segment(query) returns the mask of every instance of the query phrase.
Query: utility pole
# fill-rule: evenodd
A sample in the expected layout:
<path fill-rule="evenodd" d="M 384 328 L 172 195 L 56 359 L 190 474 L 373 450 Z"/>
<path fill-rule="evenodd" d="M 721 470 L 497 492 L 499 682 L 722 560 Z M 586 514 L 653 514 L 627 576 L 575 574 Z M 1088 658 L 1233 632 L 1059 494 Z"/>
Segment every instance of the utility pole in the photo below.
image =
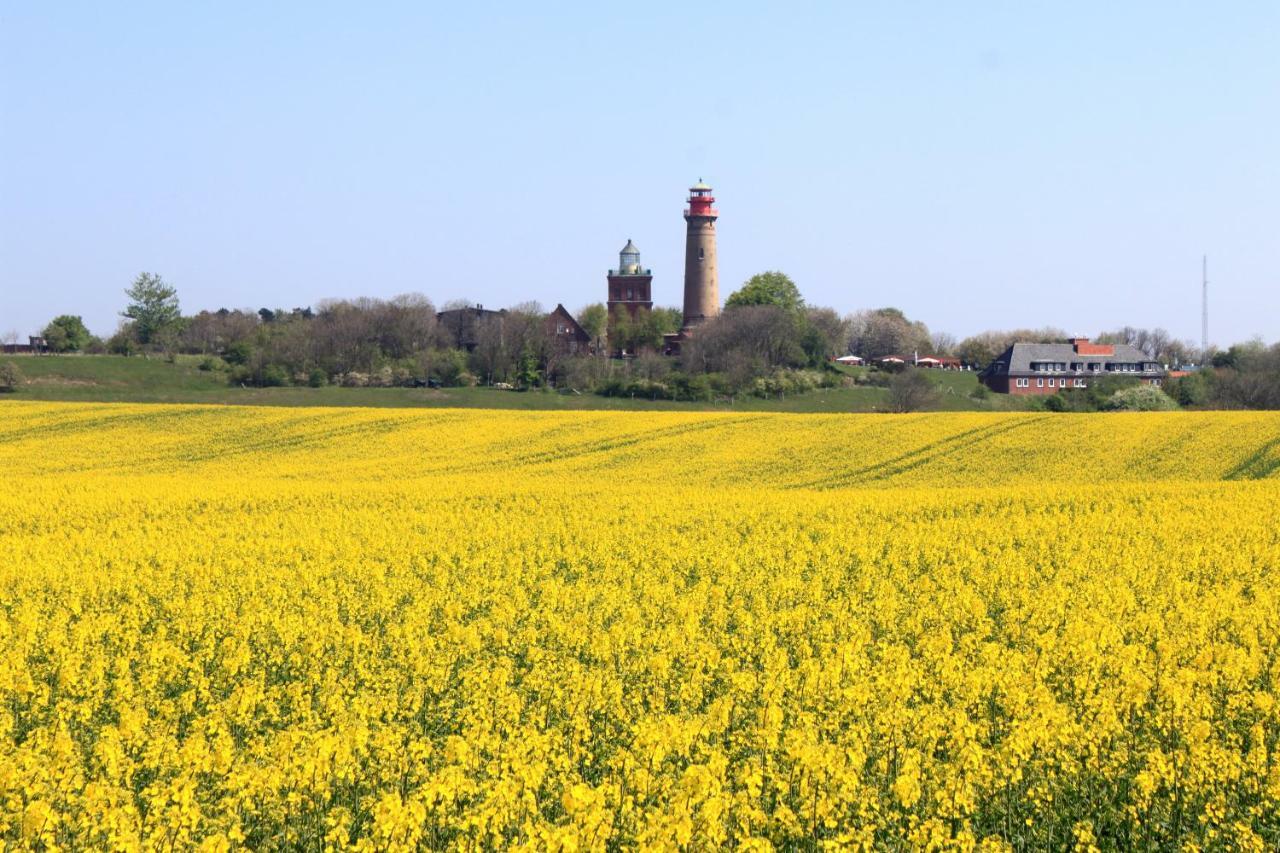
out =
<path fill-rule="evenodd" d="M 1201 337 L 1202 351 L 1202 359 L 1208 359 L 1208 288 L 1207 265 L 1207 254 L 1202 259 L 1202 333 Z"/>

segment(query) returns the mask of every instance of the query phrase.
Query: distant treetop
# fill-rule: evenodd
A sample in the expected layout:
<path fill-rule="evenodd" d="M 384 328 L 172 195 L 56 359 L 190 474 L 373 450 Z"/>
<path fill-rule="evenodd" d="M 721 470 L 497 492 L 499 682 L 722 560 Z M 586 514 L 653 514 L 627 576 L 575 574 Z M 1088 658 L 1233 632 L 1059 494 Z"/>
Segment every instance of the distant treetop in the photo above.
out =
<path fill-rule="evenodd" d="M 761 305 L 769 305 L 779 307 L 789 311 L 798 311 L 804 309 L 805 303 L 795 283 L 784 273 L 777 271 L 767 271 L 753 276 L 738 290 L 729 296 L 726 302 L 727 308 Z"/>

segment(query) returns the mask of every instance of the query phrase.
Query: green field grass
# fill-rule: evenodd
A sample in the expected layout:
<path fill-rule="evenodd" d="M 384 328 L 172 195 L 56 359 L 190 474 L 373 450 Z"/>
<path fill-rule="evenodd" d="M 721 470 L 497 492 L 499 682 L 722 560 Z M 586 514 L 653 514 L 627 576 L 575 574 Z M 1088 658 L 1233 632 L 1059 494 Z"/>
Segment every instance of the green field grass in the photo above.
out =
<path fill-rule="evenodd" d="M 199 357 L 180 357 L 172 364 L 161 358 L 110 356 L 11 356 L 3 358 L 16 364 L 26 380 L 14 393 L 3 395 L 0 400 L 13 400 L 237 404 L 241 405 L 427 407 L 551 410 L 613 410 L 692 411 L 717 410 L 797 412 L 879 412 L 887 408 L 887 390 L 870 386 L 829 389 L 771 399 L 744 396 L 707 402 L 679 402 L 638 398 L 612 398 L 586 393 L 544 391 L 516 392 L 481 387 L 445 389 L 310 387 L 256 388 L 229 386 L 223 372 L 199 370 Z M 1021 408 L 1022 401 L 995 394 L 978 401 L 971 396 L 979 384 L 973 372 L 932 371 L 927 374 L 941 390 L 937 409 L 947 411 L 1000 411 Z M 841 368 L 842 372 L 855 377 L 862 368 Z"/>

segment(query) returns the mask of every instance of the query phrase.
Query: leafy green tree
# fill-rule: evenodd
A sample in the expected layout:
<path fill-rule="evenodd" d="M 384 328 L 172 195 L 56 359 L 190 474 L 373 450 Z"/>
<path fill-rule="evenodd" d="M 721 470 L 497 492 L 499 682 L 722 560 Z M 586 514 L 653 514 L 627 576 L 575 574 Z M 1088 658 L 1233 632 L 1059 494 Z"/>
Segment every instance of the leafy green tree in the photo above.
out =
<path fill-rule="evenodd" d="M 1212 374 L 1206 370 L 1200 370 L 1182 377 L 1169 380 L 1166 391 L 1180 406 L 1200 406 L 1206 404 L 1211 398 L 1211 384 Z"/>
<path fill-rule="evenodd" d="M 534 354 L 527 352 L 520 359 L 516 376 L 517 386 L 522 389 L 528 389 L 538 386 L 543 378 L 538 366 L 538 360 Z"/>
<path fill-rule="evenodd" d="M 788 311 L 800 311 L 804 306 L 804 301 L 794 282 L 786 274 L 776 271 L 767 271 L 753 276 L 738 290 L 729 296 L 726 302 L 726 308 L 760 305 L 776 306 Z"/>
<path fill-rule="evenodd" d="M 607 328 L 608 349 L 611 353 L 616 354 L 624 350 L 631 336 L 633 323 L 629 313 L 623 306 L 615 306 L 609 313 Z"/>
<path fill-rule="evenodd" d="M 133 320 L 132 328 L 140 344 L 150 344 L 163 330 L 177 322 L 180 316 L 179 304 L 175 288 L 167 284 L 159 275 L 142 272 L 125 292 L 130 301 L 122 316 Z"/>
<path fill-rule="evenodd" d="M 671 307 L 654 307 L 651 312 L 656 329 L 662 334 L 671 334 L 679 331 L 683 324 L 683 314 L 681 308 Z"/>
<path fill-rule="evenodd" d="M 608 314 L 605 305 L 599 303 L 595 303 L 582 308 L 578 313 L 577 320 L 584 330 L 590 337 L 593 344 L 599 348 L 607 330 L 608 320 Z"/>
<path fill-rule="evenodd" d="M 92 336 L 80 316 L 68 315 L 60 315 L 52 320 L 44 329 L 42 333 L 50 349 L 54 352 L 73 352 L 82 350 L 90 343 Z"/>
<path fill-rule="evenodd" d="M 810 366 L 817 367 L 824 365 L 828 360 L 844 353 L 848 343 L 849 324 L 831 308 L 810 308 L 805 311 L 801 328 L 800 345 L 804 351 Z"/>

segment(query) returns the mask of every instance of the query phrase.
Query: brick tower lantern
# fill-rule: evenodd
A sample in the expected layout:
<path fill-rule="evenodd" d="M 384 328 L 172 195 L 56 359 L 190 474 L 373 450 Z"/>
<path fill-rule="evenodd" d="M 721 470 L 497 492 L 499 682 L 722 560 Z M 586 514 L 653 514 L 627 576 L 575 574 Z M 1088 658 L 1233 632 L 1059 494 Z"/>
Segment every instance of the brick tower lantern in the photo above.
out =
<path fill-rule="evenodd" d="M 641 266 L 639 250 L 630 239 L 620 252 L 618 269 L 608 271 L 608 296 L 607 307 L 611 349 L 621 352 L 613 342 L 617 340 L 614 331 L 616 321 L 624 311 L 634 322 L 649 313 L 653 305 L 651 293 L 652 271 Z"/>
<path fill-rule="evenodd" d="M 711 188 L 700 179 L 690 190 L 689 207 L 683 212 L 687 225 L 682 336 L 691 329 L 718 315 L 719 305 L 715 223 L 718 216 Z"/>

